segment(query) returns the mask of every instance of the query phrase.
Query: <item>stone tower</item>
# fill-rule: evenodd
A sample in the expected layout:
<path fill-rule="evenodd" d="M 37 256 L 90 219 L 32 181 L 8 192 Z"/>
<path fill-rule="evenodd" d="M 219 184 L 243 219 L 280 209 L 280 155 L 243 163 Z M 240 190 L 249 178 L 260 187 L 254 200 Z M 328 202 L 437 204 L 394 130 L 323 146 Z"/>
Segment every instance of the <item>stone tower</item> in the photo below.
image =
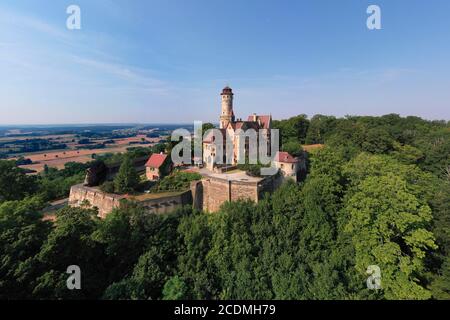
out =
<path fill-rule="evenodd" d="M 223 90 L 221 94 L 222 98 L 221 114 L 220 119 L 220 128 L 226 128 L 230 122 L 234 122 L 233 101 L 233 97 L 234 95 L 231 88 L 227 86 Z"/>

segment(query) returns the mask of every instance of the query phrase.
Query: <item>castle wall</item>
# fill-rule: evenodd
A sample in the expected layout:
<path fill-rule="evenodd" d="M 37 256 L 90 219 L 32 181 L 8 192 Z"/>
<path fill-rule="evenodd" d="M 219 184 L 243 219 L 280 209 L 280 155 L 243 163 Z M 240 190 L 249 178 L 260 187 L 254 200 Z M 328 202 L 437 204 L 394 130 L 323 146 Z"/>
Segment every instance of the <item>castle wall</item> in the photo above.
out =
<path fill-rule="evenodd" d="M 148 200 L 140 201 L 141 206 L 149 213 L 158 214 L 163 214 L 170 213 L 186 205 L 192 205 L 192 199 L 191 190 L 185 192 L 171 196 L 162 196 L 158 198 Z"/>
<path fill-rule="evenodd" d="M 105 193 L 98 189 L 79 184 L 79 185 L 72 186 L 69 199 L 69 206 L 78 207 L 85 203 L 92 208 L 97 207 L 99 212 L 99 217 L 104 218 L 114 209 L 120 207 L 120 201 L 126 198 L 126 196 Z M 138 201 L 147 212 L 157 214 L 162 214 L 171 212 L 186 205 L 192 204 L 191 190 L 185 192 L 172 195 L 165 195 L 160 197 Z"/>
<path fill-rule="evenodd" d="M 250 181 L 230 180 L 214 177 L 205 177 L 200 181 L 196 182 L 191 185 L 191 190 L 193 190 L 194 208 L 211 212 L 217 212 L 224 203 L 228 201 L 249 200 L 256 202 L 262 199 L 267 192 L 271 193 L 283 183 L 283 176 L 277 175 L 262 179 L 258 181 Z"/>
<path fill-rule="evenodd" d="M 71 189 L 69 199 L 69 205 L 74 207 L 78 207 L 85 203 L 92 208 L 97 207 L 99 211 L 99 217 L 103 218 L 115 208 L 118 208 L 120 205 L 120 200 L 124 198 L 124 196 L 109 194 L 103 192 L 95 188 L 85 186 L 82 184 L 71 186 Z"/>
<path fill-rule="evenodd" d="M 237 181 L 232 181 L 229 186 L 230 187 L 230 191 L 231 201 L 246 200 L 246 199 L 251 200 L 257 203 L 259 199 L 258 194 L 258 187 L 257 183 L 252 183 Z"/>
<path fill-rule="evenodd" d="M 230 198 L 229 193 L 229 183 L 227 180 L 212 178 L 206 178 L 201 181 L 203 189 L 203 196 L 202 209 L 206 211 L 213 212 L 218 211 L 220 207 L 224 202 L 229 201 Z"/>
<path fill-rule="evenodd" d="M 198 209 L 202 208 L 204 196 L 203 185 L 201 181 L 193 181 L 190 186 L 192 198 L 193 199 L 192 204 L 194 209 Z"/>

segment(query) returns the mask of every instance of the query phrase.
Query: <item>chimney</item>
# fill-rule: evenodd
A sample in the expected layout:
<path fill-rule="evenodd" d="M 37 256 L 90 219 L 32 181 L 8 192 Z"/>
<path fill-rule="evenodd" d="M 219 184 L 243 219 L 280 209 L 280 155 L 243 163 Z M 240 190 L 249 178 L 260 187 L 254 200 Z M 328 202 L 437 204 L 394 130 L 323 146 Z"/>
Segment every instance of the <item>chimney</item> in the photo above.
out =
<path fill-rule="evenodd" d="M 257 121 L 257 117 L 256 113 L 253 113 L 253 121 L 256 122 Z"/>

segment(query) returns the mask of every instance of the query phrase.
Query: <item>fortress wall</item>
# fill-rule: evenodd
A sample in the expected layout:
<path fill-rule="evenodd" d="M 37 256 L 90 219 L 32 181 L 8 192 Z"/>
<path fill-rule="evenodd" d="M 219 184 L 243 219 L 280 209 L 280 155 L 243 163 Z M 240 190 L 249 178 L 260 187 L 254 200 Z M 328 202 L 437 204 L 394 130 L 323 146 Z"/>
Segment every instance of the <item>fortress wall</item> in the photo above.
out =
<path fill-rule="evenodd" d="M 71 186 L 71 189 L 69 199 L 69 205 L 76 207 L 81 206 L 84 202 L 88 201 L 90 207 L 97 207 L 99 211 L 99 215 L 101 218 L 105 218 L 107 214 L 111 212 L 114 208 L 118 208 L 120 205 L 120 200 L 124 198 L 123 196 L 115 195 L 111 194 L 107 194 L 97 189 L 85 186 L 82 184 Z"/>
<path fill-rule="evenodd" d="M 193 199 L 192 204 L 194 209 L 201 210 L 201 209 L 203 205 L 204 194 L 203 185 L 201 181 L 193 181 L 190 186 L 192 198 Z"/>
<path fill-rule="evenodd" d="M 172 196 L 168 196 L 142 201 L 140 203 L 146 211 L 146 212 L 156 214 L 163 214 L 172 212 L 178 209 L 183 207 L 183 206 L 192 204 L 192 196 L 190 190 L 183 193 L 176 195 Z"/>
<path fill-rule="evenodd" d="M 265 193 L 271 193 L 279 187 L 283 181 L 283 177 L 280 175 L 268 177 L 258 182 L 254 181 L 229 181 L 225 179 L 210 177 L 205 177 L 200 181 L 195 182 L 191 184 L 191 189 L 193 197 L 193 207 L 198 210 L 203 210 L 211 212 L 218 212 L 222 204 L 228 201 L 235 201 L 248 199 L 252 201 L 257 202 L 264 197 Z"/>
<path fill-rule="evenodd" d="M 104 193 L 100 190 L 79 184 L 79 185 L 72 186 L 69 199 L 69 205 L 76 207 L 81 206 L 83 202 L 88 201 L 90 207 L 92 208 L 97 207 L 99 211 L 99 217 L 104 218 L 115 208 L 120 207 L 120 200 L 127 198 L 124 196 Z M 139 202 L 149 213 L 162 214 L 171 212 L 186 205 L 192 204 L 191 190 L 188 191 L 170 196 L 163 196 L 156 198 L 140 201 Z"/>
<path fill-rule="evenodd" d="M 262 180 L 258 186 L 258 199 L 262 199 L 266 193 L 272 193 L 281 186 L 281 185 L 285 180 L 283 176 L 284 175 L 279 174 L 278 175 L 272 176 Z"/>
<path fill-rule="evenodd" d="M 279 187 L 283 181 L 283 175 L 277 175 L 258 181 L 229 181 L 225 179 L 210 177 L 205 177 L 200 181 L 192 182 L 190 190 L 179 194 L 162 196 L 157 198 L 139 201 L 148 213 L 163 214 L 171 212 L 186 205 L 192 204 L 195 209 L 213 212 L 218 212 L 222 204 L 228 201 L 235 201 L 248 199 L 257 203 L 267 193 L 271 193 Z M 107 194 L 98 189 L 85 186 L 82 184 L 71 187 L 69 202 L 69 206 L 80 206 L 86 199 L 89 203 L 90 207 L 97 207 L 99 211 L 99 215 L 102 219 L 115 208 L 120 207 L 120 202 L 125 196 L 111 194 Z"/>
<path fill-rule="evenodd" d="M 231 181 L 230 185 L 231 191 L 230 190 L 231 196 L 231 201 L 245 200 L 247 199 L 251 200 L 255 202 L 258 202 L 258 186 L 256 182 Z"/>
<path fill-rule="evenodd" d="M 218 212 L 222 204 L 228 201 L 235 201 L 248 199 L 257 203 L 260 198 L 260 188 L 257 181 L 228 181 L 228 180 L 210 177 L 206 177 L 194 187 L 199 191 L 201 187 L 202 191 L 202 197 L 198 196 L 196 198 L 197 201 L 194 202 L 194 208 L 211 212 Z"/>
<path fill-rule="evenodd" d="M 201 181 L 203 190 L 203 201 L 201 209 L 206 211 L 213 212 L 218 211 L 220 207 L 224 202 L 229 201 L 229 183 L 227 180 L 221 179 L 212 178 L 208 177 L 209 178 L 205 178 Z"/>

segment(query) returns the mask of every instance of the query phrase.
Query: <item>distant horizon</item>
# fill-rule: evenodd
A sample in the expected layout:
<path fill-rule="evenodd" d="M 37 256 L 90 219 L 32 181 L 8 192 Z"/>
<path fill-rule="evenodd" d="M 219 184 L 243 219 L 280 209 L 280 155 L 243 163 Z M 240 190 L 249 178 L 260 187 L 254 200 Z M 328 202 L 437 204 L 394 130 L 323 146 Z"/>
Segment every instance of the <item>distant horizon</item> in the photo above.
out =
<path fill-rule="evenodd" d="M 40 123 L 18 124 L 0 124 L 0 128 L 19 127 L 24 127 L 22 128 L 31 127 L 48 127 L 50 128 L 55 127 L 76 126 L 74 127 L 93 126 L 146 126 L 169 125 L 193 125 L 195 121 L 201 121 L 204 123 L 212 123 L 213 125 L 217 125 L 220 123 L 217 121 L 204 121 L 199 119 L 189 122 L 151 122 L 147 123 L 145 122 L 139 123 L 141 122 L 129 123 L 125 122 L 121 123 L 120 122 L 114 123 L 110 122 L 80 123 Z M 404 115 L 395 113 L 385 113 L 387 114 L 375 115 L 350 115 L 338 116 L 330 114 L 316 114 L 312 116 L 307 115 L 307 118 L 310 119 L 316 115 L 331 116 L 338 118 L 355 117 L 381 117 L 393 114 L 397 114 L 402 118 L 413 117 L 417 117 L 427 121 L 442 121 L 449 122 L 450 118 L 446 119 L 438 119 L 436 118 L 432 119 L 412 114 L 408 115 Z M 290 118 L 298 116 L 304 114 L 300 113 L 299 114 L 293 115 L 286 118 L 271 118 L 274 120 L 286 120 Z"/>
<path fill-rule="evenodd" d="M 190 123 L 182 123 L 174 122 L 172 123 L 46 123 L 38 124 L 40 123 L 20 124 L 0 124 L 0 128 L 17 127 L 59 127 L 72 126 L 76 127 L 91 126 L 145 126 L 168 125 L 185 125 Z"/>

